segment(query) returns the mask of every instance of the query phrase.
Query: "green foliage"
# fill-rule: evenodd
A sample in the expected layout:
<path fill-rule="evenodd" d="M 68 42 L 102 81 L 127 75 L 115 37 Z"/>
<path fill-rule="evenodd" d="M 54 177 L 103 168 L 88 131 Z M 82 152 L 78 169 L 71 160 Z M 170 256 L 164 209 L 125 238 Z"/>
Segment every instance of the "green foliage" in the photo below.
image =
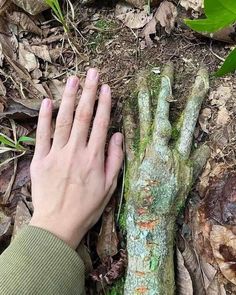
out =
<path fill-rule="evenodd" d="M 53 11 L 55 15 L 55 18 L 63 25 L 65 32 L 68 32 L 69 30 L 67 23 L 64 16 L 58 0 L 44 0 L 46 4 L 50 6 Z"/>
<path fill-rule="evenodd" d="M 15 142 L 10 138 L 4 134 L 2 133 L 0 133 L 0 145 L 2 145 L 4 147 L 9 148 L 9 150 L 22 151 L 26 151 L 25 147 L 22 146 L 21 143 L 28 142 L 34 143 L 35 141 L 35 139 L 26 136 L 22 136 Z"/>
<path fill-rule="evenodd" d="M 109 289 L 107 295 L 119 295 L 124 294 L 124 278 L 122 278 L 120 279 L 116 282 L 115 282 L 114 286 L 111 287 L 110 290 Z"/>
<path fill-rule="evenodd" d="M 224 63 L 220 69 L 214 74 L 218 77 L 219 77 L 223 76 L 231 72 L 234 72 L 236 68 L 236 47 L 229 55 L 226 59 Z"/>
<path fill-rule="evenodd" d="M 204 3 L 205 14 L 207 18 L 203 19 L 195 20 L 186 20 L 186 24 L 191 28 L 199 32 L 215 32 L 234 23 L 236 20 L 236 1 L 234 0 L 205 0 Z"/>
<path fill-rule="evenodd" d="M 211 33 L 215 32 L 232 24 L 236 22 L 236 0 L 205 0 L 204 5 L 206 18 L 197 20 L 184 20 L 189 27 L 198 32 L 206 32 Z M 227 58 L 222 66 L 215 74 L 215 75 L 219 77 L 229 73 L 235 71 L 236 67 L 236 50 L 233 50 Z"/>

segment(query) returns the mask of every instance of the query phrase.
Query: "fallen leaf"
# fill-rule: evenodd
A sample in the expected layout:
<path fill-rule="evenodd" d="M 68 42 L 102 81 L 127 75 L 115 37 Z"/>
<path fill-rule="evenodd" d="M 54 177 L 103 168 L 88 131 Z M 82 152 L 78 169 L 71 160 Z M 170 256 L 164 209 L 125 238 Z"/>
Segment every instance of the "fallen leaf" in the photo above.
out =
<path fill-rule="evenodd" d="M 222 225 L 235 225 L 236 223 L 236 175 L 234 172 L 225 170 L 227 171 L 218 171 L 217 178 L 214 178 L 211 182 L 202 204 L 201 209 L 204 213 L 207 219 L 215 220 Z"/>
<path fill-rule="evenodd" d="M 49 8 L 49 7 L 45 2 L 44 0 L 10 0 L 18 6 L 25 10 L 27 12 L 33 15 L 35 15 Z"/>
<path fill-rule="evenodd" d="M 192 285 L 193 290 L 198 290 L 199 294 L 203 294 L 206 295 L 205 290 L 203 277 L 202 272 L 196 252 L 192 248 L 187 241 L 183 236 L 179 236 L 177 246 L 179 250 L 180 251 L 184 261 L 184 264 L 191 277 Z M 190 289 L 187 290 L 191 290 L 191 287 Z"/>
<path fill-rule="evenodd" d="M 204 108 L 201 113 L 199 117 L 199 123 L 202 129 L 205 133 L 209 133 L 208 127 L 209 119 L 211 118 L 212 112 L 211 114 L 211 109 L 209 108 Z"/>
<path fill-rule="evenodd" d="M 176 6 L 172 3 L 168 1 L 163 1 L 160 5 L 156 12 L 154 18 L 158 21 L 168 34 L 170 34 L 170 33 L 173 28 L 174 27 L 177 15 L 177 10 Z"/>
<path fill-rule="evenodd" d="M 37 46 L 31 45 L 33 46 L 28 46 L 29 51 L 33 53 L 38 57 L 45 61 L 52 62 L 52 61 L 49 50 L 48 51 L 48 46 L 46 45 Z"/>
<path fill-rule="evenodd" d="M 8 19 L 13 23 L 16 25 L 21 27 L 25 31 L 34 33 L 38 35 L 42 35 L 42 31 L 34 22 L 28 15 L 23 12 L 14 11 L 14 12 L 6 14 Z"/>
<path fill-rule="evenodd" d="M 218 115 L 217 113 L 216 123 L 218 126 L 222 126 L 226 125 L 229 121 L 230 120 L 230 116 L 228 111 L 226 107 L 224 106 L 225 107 L 221 107 L 219 110 Z"/>
<path fill-rule="evenodd" d="M 176 6 L 172 3 L 168 1 L 163 1 L 160 5 L 155 13 L 153 18 L 150 21 L 144 28 L 141 33 L 141 36 L 145 38 L 146 42 L 149 47 L 152 46 L 153 43 L 149 35 L 156 34 L 156 25 L 158 24 L 165 29 L 166 33 L 170 34 L 171 30 L 172 30 L 175 24 L 177 15 L 177 10 Z"/>
<path fill-rule="evenodd" d="M 201 12 L 203 10 L 204 4 L 203 0 L 181 0 L 180 3 L 180 5 L 184 7 L 187 10 L 192 9 L 198 12 Z"/>
<path fill-rule="evenodd" d="M 98 256 L 99 256 L 101 260 L 103 260 L 108 257 L 116 255 L 118 252 L 118 239 L 116 231 L 114 215 L 115 214 L 114 209 L 115 207 L 114 200 L 112 200 L 105 210 L 102 217 L 102 221 L 101 230 L 99 235 L 96 249 L 97 249 Z"/>
<path fill-rule="evenodd" d="M 226 102 L 232 97 L 232 87 L 228 86 L 226 86 L 220 85 L 217 89 L 211 92 L 210 91 L 209 100 L 211 101 L 211 105 L 214 105 L 218 107 L 223 106 L 225 106 Z"/>
<path fill-rule="evenodd" d="M 234 232 L 232 230 L 220 225 L 213 225 L 212 230 L 210 234 L 210 241 L 212 248 L 214 256 L 223 275 L 231 282 L 236 285 L 236 236 Z"/>
<path fill-rule="evenodd" d="M 128 4 L 121 2 L 116 5 L 115 14 L 117 19 L 118 19 L 124 23 L 127 27 L 134 29 L 138 29 L 144 27 L 152 18 L 152 14 L 148 14 L 148 8 L 149 7 L 145 6 L 145 9 L 141 10 L 133 8 Z"/>
<path fill-rule="evenodd" d="M 11 5 L 11 1 L 7 0 L 0 0 L 0 15 Z"/>
<path fill-rule="evenodd" d="M 179 249 L 177 247 L 176 251 L 177 257 L 177 268 L 176 273 L 177 279 L 176 283 L 177 293 L 180 295 L 193 295 L 193 289 L 191 277 L 185 265 L 183 257 Z"/>
<path fill-rule="evenodd" d="M 3 83 L 1 79 L 0 80 L 0 96 L 6 96 L 6 88 Z"/>
<path fill-rule="evenodd" d="M 22 200 L 20 200 L 17 205 L 15 218 L 13 232 L 12 236 L 12 240 L 14 239 L 17 234 L 24 226 L 28 225 L 31 219 L 31 215 L 28 208 Z"/>
<path fill-rule="evenodd" d="M 0 212 L 0 239 L 1 241 L 1 237 L 5 235 L 9 229 L 11 225 L 11 217 L 7 216 L 1 211 Z"/>
<path fill-rule="evenodd" d="M 19 43 L 19 63 L 23 66 L 30 72 L 38 68 L 38 62 L 34 54 L 26 50 L 25 49 L 24 45 L 21 43 Z"/>
<path fill-rule="evenodd" d="M 18 42 L 14 34 L 12 34 L 11 29 L 10 31 L 9 25 L 5 18 L 1 16 L 0 19 L 0 66 L 2 66 L 3 59 L 6 53 L 10 58 L 15 59 L 16 57 L 16 51 L 18 46 Z"/>

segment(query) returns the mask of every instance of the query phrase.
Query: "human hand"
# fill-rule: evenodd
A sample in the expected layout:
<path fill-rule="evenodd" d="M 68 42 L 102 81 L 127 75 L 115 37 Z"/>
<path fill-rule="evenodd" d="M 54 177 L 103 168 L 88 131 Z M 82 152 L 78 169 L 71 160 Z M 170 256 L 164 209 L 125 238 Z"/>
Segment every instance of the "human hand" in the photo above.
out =
<path fill-rule="evenodd" d="M 105 146 L 110 118 L 111 106 L 111 92 L 108 85 L 102 85 L 97 110 L 90 136 L 89 131 L 93 113 L 98 83 L 98 73 L 96 69 L 89 69 L 83 91 L 74 117 L 74 108 L 80 80 L 76 77 L 70 77 L 66 86 L 57 118 L 55 131 L 52 146 L 50 140 L 51 134 L 52 103 L 48 98 L 43 101 L 40 111 L 36 139 L 35 153 L 31 165 L 32 194 L 34 213 L 30 225 L 42 228 L 51 232 L 75 249 L 85 234 L 98 220 L 116 188 L 118 175 L 123 161 L 122 141 L 123 137 L 121 133 L 114 134 L 110 140 L 107 157 L 105 157 Z"/>

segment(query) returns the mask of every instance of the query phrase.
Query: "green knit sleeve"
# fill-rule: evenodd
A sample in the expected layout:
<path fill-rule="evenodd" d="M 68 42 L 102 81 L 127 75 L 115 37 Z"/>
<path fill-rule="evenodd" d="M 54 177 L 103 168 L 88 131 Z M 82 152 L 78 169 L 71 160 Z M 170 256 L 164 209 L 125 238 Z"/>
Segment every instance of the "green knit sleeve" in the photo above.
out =
<path fill-rule="evenodd" d="M 66 295 L 83 294 L 84 290 L 84 265 L 78 254 L 64 242 L 48 231 L 32 226 L 27 226 L 19 233 L 8 248 L 4 251 L 0 257 L 0 294 L 5 295 Z"/>

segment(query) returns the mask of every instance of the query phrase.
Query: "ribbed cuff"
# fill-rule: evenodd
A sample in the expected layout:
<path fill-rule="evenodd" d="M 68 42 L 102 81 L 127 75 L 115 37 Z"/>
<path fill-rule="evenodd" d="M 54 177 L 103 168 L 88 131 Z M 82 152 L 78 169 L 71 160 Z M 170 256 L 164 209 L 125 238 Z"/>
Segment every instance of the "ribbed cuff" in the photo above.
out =
<path fill-rule="evenodd" d="M 8 295 L 16 294 L 27 295 L 31 294 L 38 295 L 44 294 L 57 295 L 64 295 L 83 294 L 84 288 L 84 265 L 78 254 L 64 242 L 46 230 L 32 226 L 27 226 L 19 233 L 11 244 L 7 249 L 0 257 L 0 294 Z"/>

